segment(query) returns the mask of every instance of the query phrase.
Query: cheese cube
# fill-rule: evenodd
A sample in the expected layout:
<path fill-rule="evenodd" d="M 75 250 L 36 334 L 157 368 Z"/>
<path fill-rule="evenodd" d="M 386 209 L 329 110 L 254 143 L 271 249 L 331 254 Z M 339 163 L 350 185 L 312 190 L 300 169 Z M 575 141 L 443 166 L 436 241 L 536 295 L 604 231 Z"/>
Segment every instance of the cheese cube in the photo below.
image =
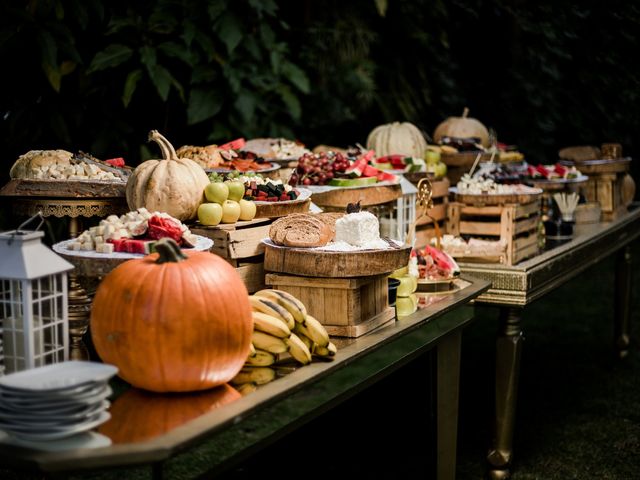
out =
<path fill-rule="evenodd" d="M 114 250 L 114 245 L 111 243 L 103 243 L 101 244 L 96 246 L 96 251 L 99 253 L 111 254 Z"/>

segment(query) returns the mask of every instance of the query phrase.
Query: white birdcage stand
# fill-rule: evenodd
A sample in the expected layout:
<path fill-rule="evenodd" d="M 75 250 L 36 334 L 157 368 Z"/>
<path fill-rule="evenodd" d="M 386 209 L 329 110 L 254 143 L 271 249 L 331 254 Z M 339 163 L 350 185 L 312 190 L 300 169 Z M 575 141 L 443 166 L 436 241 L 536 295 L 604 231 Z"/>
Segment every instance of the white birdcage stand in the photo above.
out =
<path fill-rule="evenodd" d="M 402 196 L 391 203 L 390 208 L 379 216 L 381 236 L 388 237 L 405 242 L 409 226 L 415 221 L 416 215 L 416 210 L 417 188 L 403 176 L 399 175 L 401 179 Z"/>
<path fill-rule="evenodd" d="M 0 233 L 0 325 L 3 369 L 6 374 L 67 360 L 69 350 L 67 280 L 67 273 L 74 266 L 56 254 L 41 242 L 44 232 L 18 230 Z"/>

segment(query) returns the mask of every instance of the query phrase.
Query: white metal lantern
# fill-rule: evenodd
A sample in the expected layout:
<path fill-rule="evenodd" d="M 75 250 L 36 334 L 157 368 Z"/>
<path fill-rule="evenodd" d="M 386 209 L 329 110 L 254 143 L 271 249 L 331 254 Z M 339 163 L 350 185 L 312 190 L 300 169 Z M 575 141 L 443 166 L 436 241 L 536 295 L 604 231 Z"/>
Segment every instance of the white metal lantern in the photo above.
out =
<path fill-rule="evenodd" d="M 67 272 L 74 268 L 71 264 L 56 254 L 41 242 L 44 232 L 38 231 L 24 231 L 18 230 L 0 233 L 0 339 L 0 364 L 4 363 L 5 374 L 67 360 L 69 347 L 68 322 Z"/>

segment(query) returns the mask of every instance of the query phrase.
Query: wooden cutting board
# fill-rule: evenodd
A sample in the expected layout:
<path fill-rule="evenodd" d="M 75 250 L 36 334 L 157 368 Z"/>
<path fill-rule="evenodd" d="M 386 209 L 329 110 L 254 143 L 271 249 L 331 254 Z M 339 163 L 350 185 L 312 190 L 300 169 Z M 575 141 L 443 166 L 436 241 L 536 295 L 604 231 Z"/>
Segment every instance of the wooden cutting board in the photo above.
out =
<path fill-rule="evenodd" d="M 267 244 L 265 250 L 264 269 L 266 271 L 314 277 L 346 278 L 355 277 L 362 277 L 364 272 L 368 275 L 376 275 L 389 273 L 408 264 L 411 248 L 410 246 L 403 246 L 398 249 L 352 251 L 347 252 L 327 251 L 299 248 L 278 247 Z"/>
<path fill-rule="evenodd" d="M 397 199 L 402 196 L 402 191 L 400 183 L 395 184 L 373 185 L 368 186 L 344 188 L 338 187 L 334 187 L 329 190 L 321 192 L 313 192 L 311 199 L 313 203 L 321 207 L 342 208 L 346 208 L 348 204 L 360 202 L 361 207 L 383 204 Z"/>

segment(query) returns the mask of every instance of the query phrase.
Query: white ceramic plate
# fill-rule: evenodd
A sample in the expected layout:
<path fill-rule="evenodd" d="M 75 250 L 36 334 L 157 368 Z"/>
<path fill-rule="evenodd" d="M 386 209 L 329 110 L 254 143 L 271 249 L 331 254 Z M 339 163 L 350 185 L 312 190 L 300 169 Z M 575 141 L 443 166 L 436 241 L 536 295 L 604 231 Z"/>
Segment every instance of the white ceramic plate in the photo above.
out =
<path fill-rule="evenodd" d="M 100 448 L 109 446 L 113 443 L 110 438 L 104 435 L 94 432 L 85 432 L 74 434 L 68 437 L 60 439 L 54 442 L 48 440 L 36 441 L 23 439 L 0 432 L 0 443 L 14 445 L 35 450 L 55 452 L 78 449 L 83 449 Z"/>
<path fill-rule="evenodd" d="M 90 382 L 104 382 L 114 376 L 118 370 L 115 366 L 96 362 L 68 361 L 27 370 L 10 374 L 0 379 L 0 386 L 25 391 L 39 391 L 71 389 Z"/>
<path fill-rule="evenodd" d="M 103 381 L 99 382 L 90 382 L 74 387 L 64 389 L 52 390 L 22 390 L 9 387 L 0 387 L 0 396 L 9 397 L 14 397 L 36 399 L 44 397 L 51 398 L 68 398 L 82 395 L 99 387 L 104 387 L 107 383 L 107 381 Z"/>
<path fill-rule="evenodd" d="M 74 411 L 67 412 L 60 414 L 51 413 L 47 411 L 31 413 L 26 414 L 0 409 L 0 422 L 6 423 L 23 424 L 43 424 L 54 423 L 58 424 L 63 423 L 72 423 L 89 417 L 109 408 L 110 404 L 109 400 L 104 400 L 98 403 L 82 407 Z"/>
<path fill-rule="evenodd" d="M 52 429 L 48 431 L 20 431 L 20 432 L 13 430 L 8 433 L 17 438 L 35 441 L 43 441 L 60 439 L 71 436 L 78 433 L 87 431 L 98 426 L 107 421 L 111 418 L 111 414 L 105 411 L 85 422 L 76 424 L 64 429 Z M 7 431 L 4 427 L 3 430 Z"/>
<path fill-rule="evenodd" d="M 8 398 L 4 396 L 0 395 L 0 408 L 7 409 L 24 413 L 33 412 L 50 412 L 56 409 L 68 410 L 98 403 L 109 397 L 113 392 L 110 386 L 106 385 L 88 393 L 91 394 L 75 398 L 51 399 L 47 398 L 34 400 L 30 399 L 17 399 L 13 397 Z"/>
<path fill-rule="evenodd" d="M 311 197 L 312 193 L 309 189 L 305 188 L 294 187 L 299 191 L 299 196 L 294 200 L 273 202 L 263 201 L 253 201 L 257 205 L 285 205 L 292 204 L 301 203 L 305 201 Z"/>

